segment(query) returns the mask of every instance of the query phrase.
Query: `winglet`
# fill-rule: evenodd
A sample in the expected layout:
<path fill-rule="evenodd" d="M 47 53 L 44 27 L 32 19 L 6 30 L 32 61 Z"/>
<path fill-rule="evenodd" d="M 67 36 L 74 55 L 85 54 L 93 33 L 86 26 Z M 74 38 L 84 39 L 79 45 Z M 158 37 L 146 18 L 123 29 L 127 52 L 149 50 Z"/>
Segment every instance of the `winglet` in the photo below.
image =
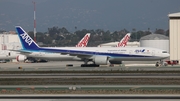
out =
<path fill-rule="evenodd" d="M 18 36 L 22 45 L 23 49 L 27 50 L 38 49 L 39 47 L 29 35 L 19 26 L 17 26 L 15 27 L 18 34 Z"/>
<path fill-rule="evenodd" d="M 77 47 L 86 47 L 88 43 L 90 37 L 90 33 L 87 33 L 79 42 L 76 46 Z"/>
<path fill-rule="evenodd" d="M 116 46 L 117 47 L 125 47 L 126 46 L 128 41 L 129 41 L 131 34 L 132 33 L 127 33 L 123 38 Z"/>

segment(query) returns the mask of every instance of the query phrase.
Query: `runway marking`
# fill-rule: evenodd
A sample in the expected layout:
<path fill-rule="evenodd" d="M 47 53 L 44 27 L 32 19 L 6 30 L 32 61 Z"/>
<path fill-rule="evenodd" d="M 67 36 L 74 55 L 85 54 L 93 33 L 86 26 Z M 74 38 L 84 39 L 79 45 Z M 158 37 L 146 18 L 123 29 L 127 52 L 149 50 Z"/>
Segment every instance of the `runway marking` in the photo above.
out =
<path fill-rule="evenodd" d="M 97 67 L 96 67 L 92 70 L 97 70 L 99 68 Z"/>
<path fill-rule="evenodd" d="M 138 87 L 134 87 L 130 88 L 131 90 L 136 89 L 141 87 L 136 86 Z"/>

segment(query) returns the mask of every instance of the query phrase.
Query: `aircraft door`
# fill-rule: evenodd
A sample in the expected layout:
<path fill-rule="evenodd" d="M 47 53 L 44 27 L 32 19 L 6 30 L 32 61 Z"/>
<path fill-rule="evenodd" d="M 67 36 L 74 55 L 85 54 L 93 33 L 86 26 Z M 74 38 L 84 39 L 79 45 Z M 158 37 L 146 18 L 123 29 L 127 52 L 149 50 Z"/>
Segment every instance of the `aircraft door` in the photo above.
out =
<path fill-rule="evenodd" d="M 8 52 L 8 56 L 11 56 L 11 54 L 12 53 Z"/>

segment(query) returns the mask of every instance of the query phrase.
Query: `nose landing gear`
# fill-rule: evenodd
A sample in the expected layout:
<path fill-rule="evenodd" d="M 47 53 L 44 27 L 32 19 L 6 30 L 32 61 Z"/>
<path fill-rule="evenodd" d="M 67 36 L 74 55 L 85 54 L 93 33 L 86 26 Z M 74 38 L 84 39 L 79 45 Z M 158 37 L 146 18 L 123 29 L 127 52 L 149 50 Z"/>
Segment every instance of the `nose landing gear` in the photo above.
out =
<path fill-rule="evenodd" d="M 89 60 L 84 60 L 84 64 L 81 64 L 81 67 L 99 67 L 101 65 L 94 64 L 96 63 L 90 64 L 88 64 Z"/>
<path fill-rule="evenodd" d="M 161 60 L 159 61 L 161 62 L 156 62 L 155 66 L 157 67 L 162 66 L 167 66 L 167 62 L 165 62 Z"/>
<path fill-rule="evenodd" d="M 160 63 L 158 62 L 156 62 L 155 66 L 158 67 L 160 66 Z"/>

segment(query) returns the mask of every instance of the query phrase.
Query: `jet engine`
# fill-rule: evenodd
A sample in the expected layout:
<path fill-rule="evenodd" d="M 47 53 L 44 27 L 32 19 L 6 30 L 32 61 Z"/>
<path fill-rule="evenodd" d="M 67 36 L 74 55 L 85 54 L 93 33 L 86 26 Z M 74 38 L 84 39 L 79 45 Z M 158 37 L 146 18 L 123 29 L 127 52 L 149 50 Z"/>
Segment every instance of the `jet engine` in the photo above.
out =
<path fill-rule="evenodd" d="M 24 55 L 18 55 L 16 58 L 17 61 L 19 62 L 23 62 L 28 58 Z"/>
<path fill-rule="evenodd" d="M 93 60 L 94 63 L 98 65 L 107 65 L 108 63 L 108 57 L 106 56 L 95 56 L 95 58 Z"/>

